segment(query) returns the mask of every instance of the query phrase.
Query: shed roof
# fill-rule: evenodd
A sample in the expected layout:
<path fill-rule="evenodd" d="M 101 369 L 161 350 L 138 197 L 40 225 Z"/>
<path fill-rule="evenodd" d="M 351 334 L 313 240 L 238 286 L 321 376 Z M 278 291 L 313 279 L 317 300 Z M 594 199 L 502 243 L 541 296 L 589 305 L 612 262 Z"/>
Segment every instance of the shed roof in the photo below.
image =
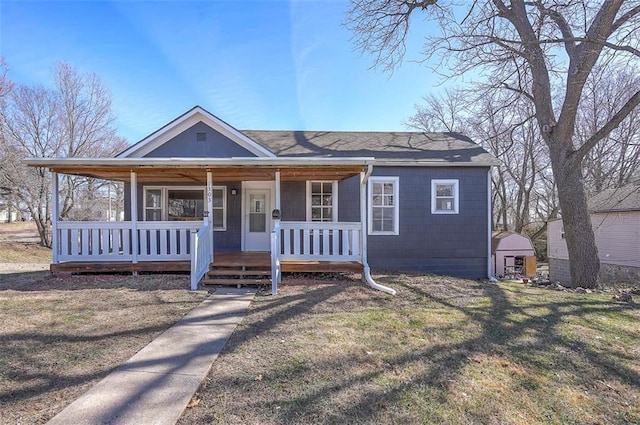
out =
<path fill-rule="evenodd" d="M 588 200 L 588 208 L 590 212 L 612 212 L 635 211 L 640 211 L 640 185 L 636 184 L 631 184 L 618 188 L 606 189 Z"/>
<path fill-rule="evenodd" d="M 493 232 L 491 242 L 491 250 L 492 254 L 496 252 L 500 246 L 500 243 L 505 239 L 511 237 L 515 237 L 520 238 L 524 241 L 525 239 L 528 243 L 527 244 L 533 251 L 533 245 L 530 239 L 526 236 L 519 233 L 506 231 L 502 231 L 498 232 Z"/>
<path fill-rule="evenodd" d="M 280 131 L 242 130 L 241 132 L 265 147 L 278 156 L 295 157 L 375 157 L 378 164 L 386 164 L 409 165 L 413 164 L 445 166 L 449 165 L 490 166 L 499 164 L 498 160 L 469 138 L 461 134 L 452 132 L 438 133 L 408 132 L 302 131 Z"/>

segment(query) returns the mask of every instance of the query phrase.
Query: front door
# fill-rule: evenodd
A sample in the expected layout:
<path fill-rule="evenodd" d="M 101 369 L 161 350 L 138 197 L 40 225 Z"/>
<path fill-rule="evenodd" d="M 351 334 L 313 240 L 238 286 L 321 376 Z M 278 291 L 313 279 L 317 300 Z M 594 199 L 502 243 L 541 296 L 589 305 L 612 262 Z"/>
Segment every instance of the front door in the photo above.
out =
<path fill-rule="evenodd" d="M 244 251 L 269 251 L 270 247 L 271 217 L 271 189 L 255 189 L 247 188 L 245 192 L 244 245 Z"/>

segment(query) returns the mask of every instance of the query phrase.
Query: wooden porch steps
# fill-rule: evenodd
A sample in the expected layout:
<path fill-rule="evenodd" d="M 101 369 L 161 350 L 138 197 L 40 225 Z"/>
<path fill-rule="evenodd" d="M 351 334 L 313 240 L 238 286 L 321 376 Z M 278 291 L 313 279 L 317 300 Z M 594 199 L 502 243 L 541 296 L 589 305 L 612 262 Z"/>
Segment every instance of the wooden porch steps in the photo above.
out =
<path fill-rule="evenodd" d="M 199 282 L 200 284 L 206 286 L 213 286 L 217 285 L 222 286 L 237 286 L 238 288 L 244 286 L 266 286 L 271 285 L 271 279 L 260 279 L 238 278 L 223 278 L 209 279 L 205 278 Z"/>
<path fill-rule="evenodd" d="M 244 286 L 262 286 L 271 284 L 271 264 L 270 253 L 266 252 L 244 252 L 240 253 L 217 253 L 214 257 L 214 262 L 210 264 L 209 270 L 206 274 L 205 278 L 201 281 L 201 285 Z"/>
<path fill-rule="evenodd" d="M 232 276 L 238 277 L 251 276 L 271 276 L 271 270 L 241 270 L 221 268 L 214 267 L 207 272 L 207 276 L 213 277 Z"/>

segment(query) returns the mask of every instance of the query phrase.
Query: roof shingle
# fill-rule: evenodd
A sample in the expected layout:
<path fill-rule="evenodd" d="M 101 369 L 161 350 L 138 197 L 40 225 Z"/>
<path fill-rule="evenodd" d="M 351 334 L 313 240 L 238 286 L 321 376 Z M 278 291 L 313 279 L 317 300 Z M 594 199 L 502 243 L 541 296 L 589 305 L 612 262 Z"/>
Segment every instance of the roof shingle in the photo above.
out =
<path fill-rule="evenodd" d="M 640 211 L 640 185 L 634 184 L 630 184 L 620 188 L 606 189 L 588 200 L 588 209 L 592 212 L 610 212 L 633 211 Z"/>
<path fill-rule="evenodd" d="M 498 160 L 469 138 L 458 133 L 383 132 L 300 131 L 279 131 L 241 130 L 244 134 L 262 145 L 278 156 L 295 157 L 374 157 L 378 160 L 394 162 L 408 162 L 466 164 L 482 166 L 497 165 Z"/>

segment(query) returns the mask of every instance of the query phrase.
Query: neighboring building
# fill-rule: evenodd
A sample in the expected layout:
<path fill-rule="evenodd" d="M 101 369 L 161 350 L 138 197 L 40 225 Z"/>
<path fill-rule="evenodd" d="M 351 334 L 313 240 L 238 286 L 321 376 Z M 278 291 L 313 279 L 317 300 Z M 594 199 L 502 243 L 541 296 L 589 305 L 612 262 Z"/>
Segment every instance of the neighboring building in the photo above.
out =
<path fill-rule="evenodd" d="M 617 189 L 608 189 L 603 191 L 589 200 L 588 205 L 600 260 L 600 282 L 607 284 L 622 282 L 637 283 L 640 279 L 640 185 L 628 185 Z M 562 220 L 558 219 L 548 223 L 548 254 L 550 279 L 566 284 L 570 284 L 569 261 Z"/>
<path fill-rule="evenodd" d="M 493 276 L 500 277 L 517 275 L 528 276 L 534 276 L 536 272 L 535 250 L 532 242 L 528 237 L 514 232 L 510 232 L 503 231 L 492 233 L 492 272 Z"/>
<path fill-rule="evenodd" d="M 213 254 L 266 250 L 285 270 L 297 261 L 322 264 L 356 262 L 367 272 L 369 263 L 376 270 L 414 271 L 476 278 L 489 276 L 491 237 L 490 168 L 498 164 L 495 158 L 465 136 L 456 133 L 273 131 L 239 131 L 200 107 L 195 107 L 114 158 L 57 158 L 28 160 L 28 165 L 48 167 L 52 172 L 82 175 L 125 182 L 125 222 L 115 224 L 59 222 L 54 218 L 56 240 L 53 263 L 123 261 L 139 264 L 146 261 L 194 261 L 188 238 L 209 223 L 213 234 Z M 108 238 L 120 244 L 116 249 L 105 243 Z"/>

